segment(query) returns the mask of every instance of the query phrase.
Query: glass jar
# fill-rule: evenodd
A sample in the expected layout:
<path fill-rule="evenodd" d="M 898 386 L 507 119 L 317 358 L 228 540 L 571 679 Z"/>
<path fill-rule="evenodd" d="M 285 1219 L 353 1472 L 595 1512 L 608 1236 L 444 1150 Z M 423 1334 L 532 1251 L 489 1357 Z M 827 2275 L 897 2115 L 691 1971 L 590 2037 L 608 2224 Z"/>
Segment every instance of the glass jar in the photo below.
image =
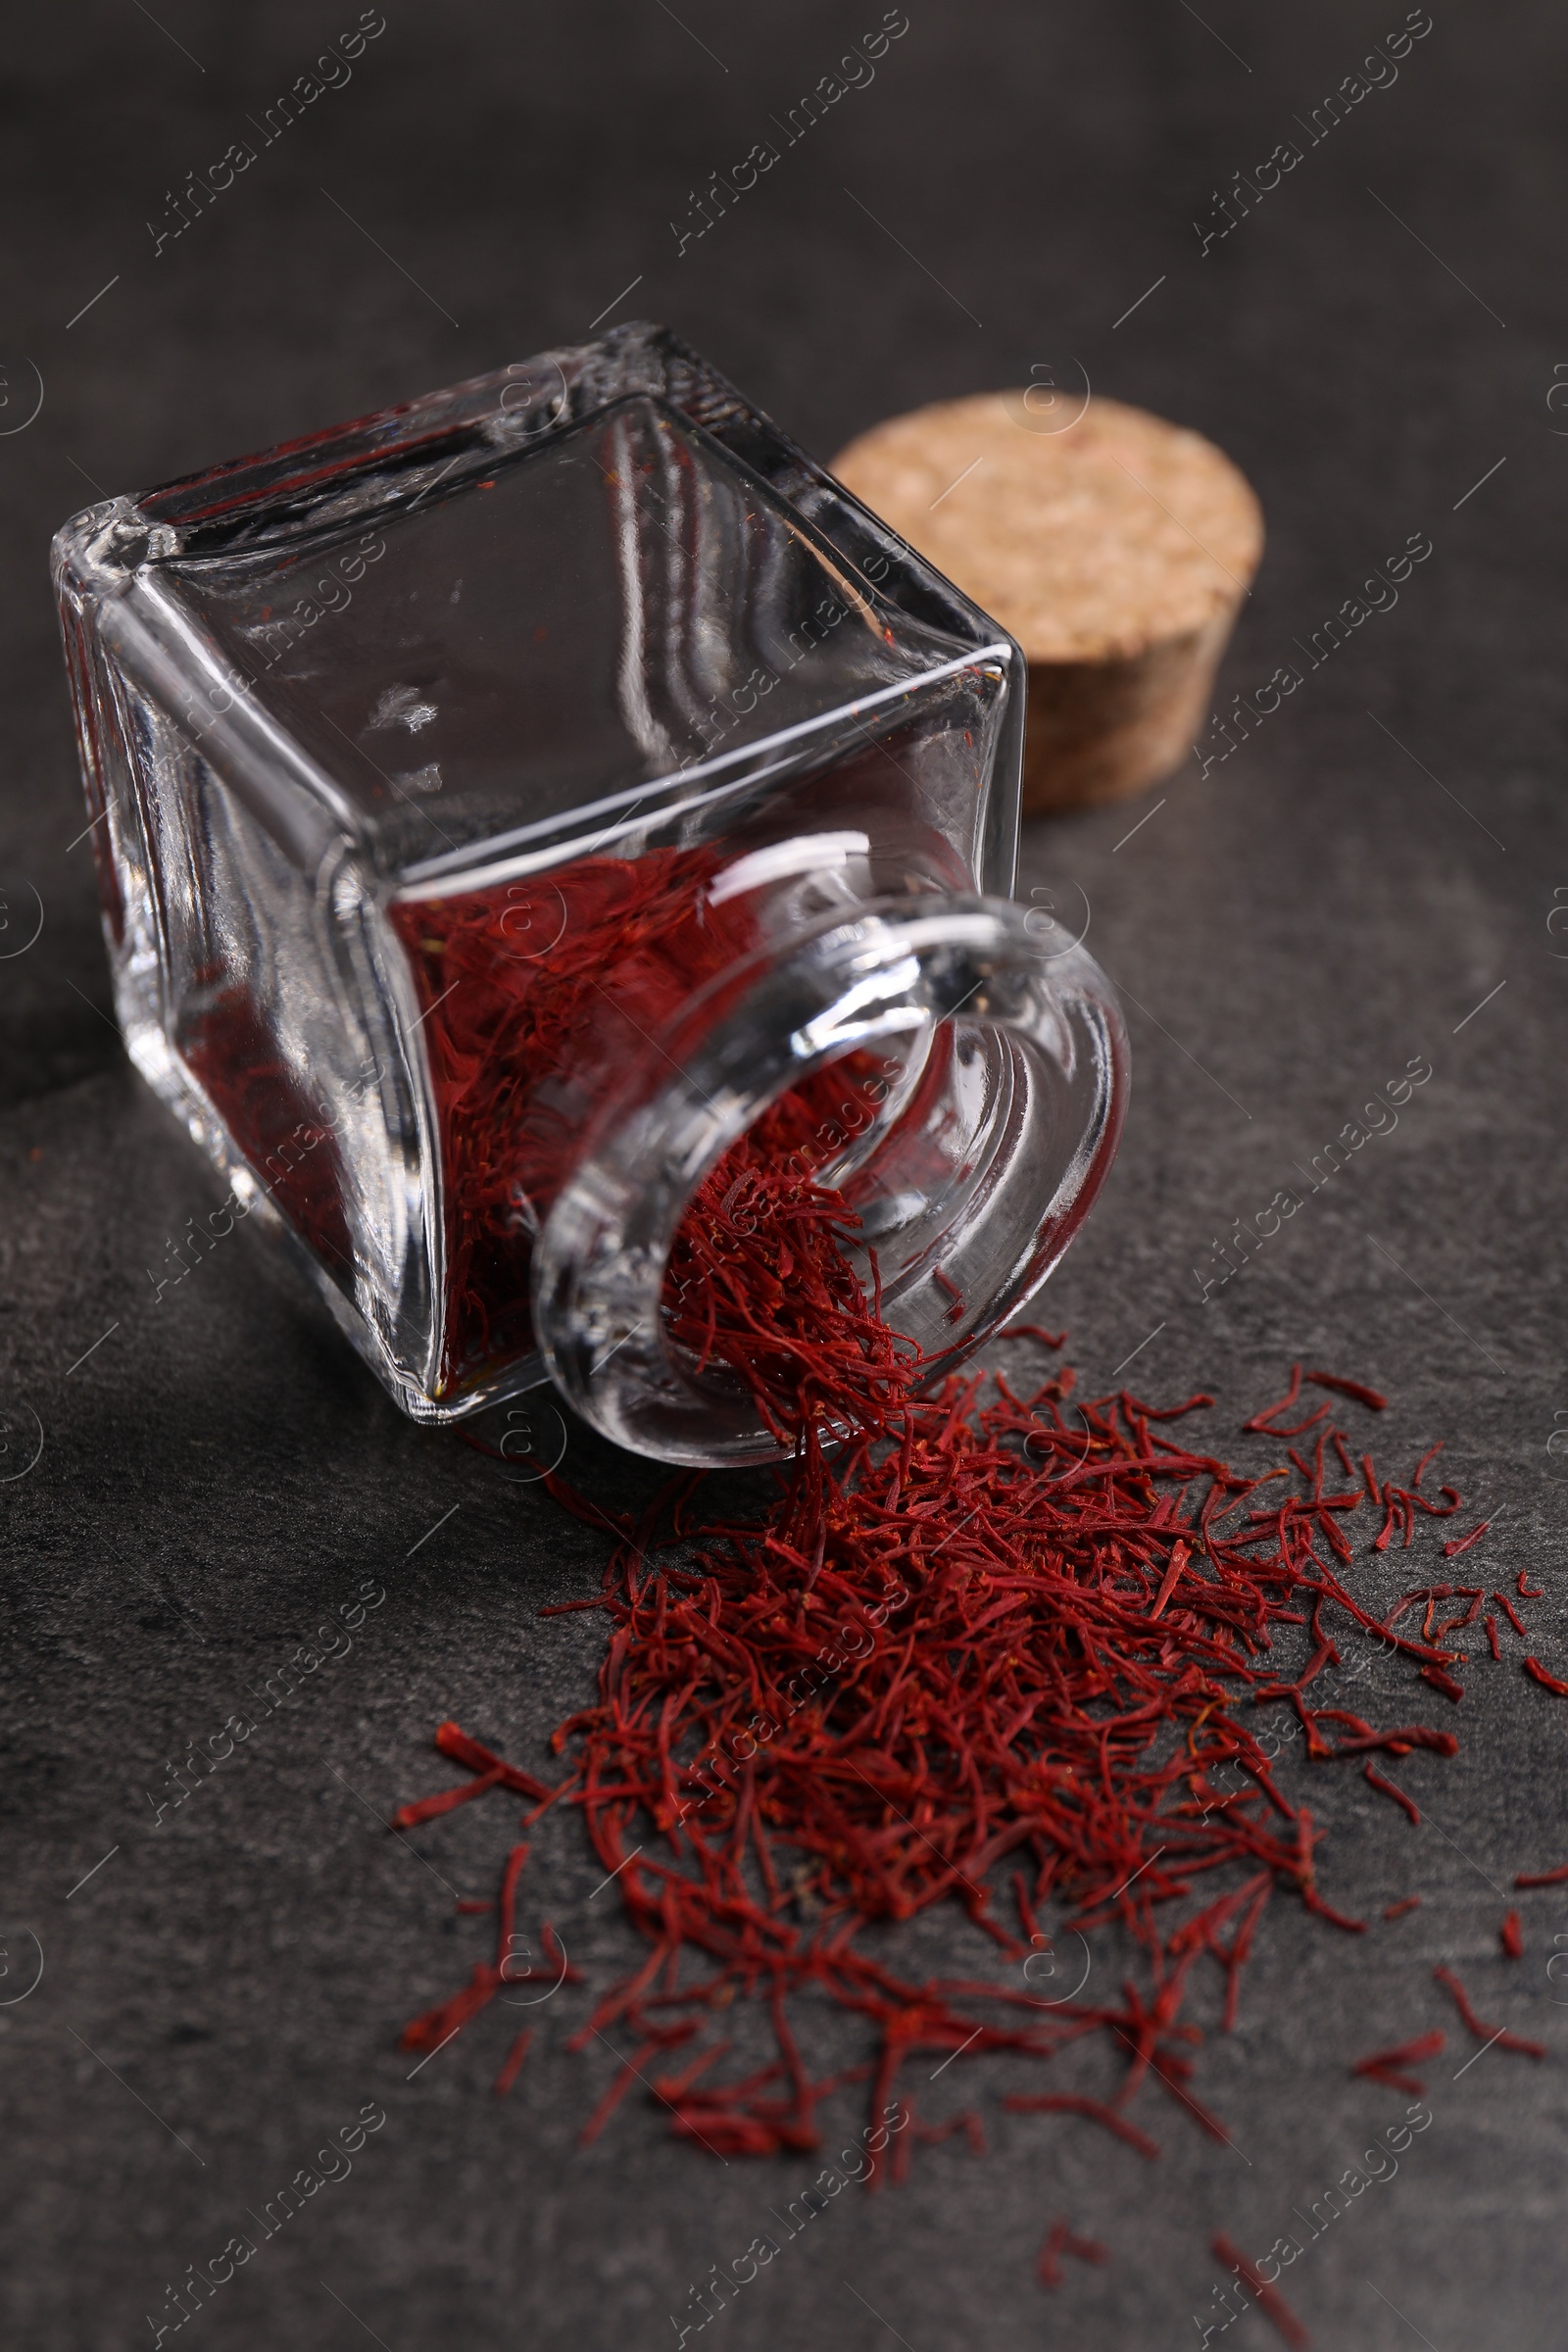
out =
<path fill-rule="evenodd" d="M 418 1421 L 450 1421 L 551 1378 L 580 1413 L 624 1446 L 684 1463 L 758 1461 L 777 1448 L 741 1385 L 672 1342 L 665 1271 L 682 1214 L 725 1151 L 783 1102 L 811 1179 L 843 1194 L 843 1249 L 888 1323 L 921 1349 L 936 1379 L 1017 1310 L 1066 1247 L 1110 1163 L 1126 1101 L 1126 1042 L 1110 988 L 1078 942 L 1012 904 L 1024 680 L 1016 646 L 671 334 L 637 324 L 280 448 L 84 512 L 56 535 L 56 579 L 121 1022 L 135 1065 L 225 1175 L 237 1205 L 293 1254 L 400 1406 Z"/>

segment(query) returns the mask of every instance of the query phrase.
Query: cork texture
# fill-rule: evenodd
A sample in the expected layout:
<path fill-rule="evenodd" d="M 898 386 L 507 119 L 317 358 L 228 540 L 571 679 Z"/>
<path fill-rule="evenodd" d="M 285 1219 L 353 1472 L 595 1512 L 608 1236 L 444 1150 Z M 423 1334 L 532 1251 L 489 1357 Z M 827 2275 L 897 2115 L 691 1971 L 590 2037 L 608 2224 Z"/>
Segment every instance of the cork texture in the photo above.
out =
<path fill-rule="evenodd" d="M 840 479 L 1016 637 L 1029 664 L 1030 701 L 1024 774 L 1025 807 L 1031 812 L 1119 798 L 1137 792 L 1178 764 L 1200 725 L 1214 671 L 1263 550 L 1262 509 L 1243 474 L 1203 436 L 1123 404 L 1094 396 L 1083 402 L 1036 387 L 944 402 L 889 419 L 849 444 L 832 464 Z"/>

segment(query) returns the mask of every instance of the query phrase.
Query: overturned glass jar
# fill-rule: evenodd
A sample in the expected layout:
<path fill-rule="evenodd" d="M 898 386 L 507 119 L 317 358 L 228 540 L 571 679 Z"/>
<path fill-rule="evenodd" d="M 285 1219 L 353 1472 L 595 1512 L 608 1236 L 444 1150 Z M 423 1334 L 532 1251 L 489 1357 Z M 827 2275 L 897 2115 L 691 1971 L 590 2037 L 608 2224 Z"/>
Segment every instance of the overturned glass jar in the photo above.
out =
<path fill-rule="evenodd" d="M 1016 646 L 672 335 L 636 324 L 320 434 L 85 512 L 56 535 L 56 578 L 121 1019 L 133 1061 L 253 1212 L 300 1261 L 395 1400 L 416 1420 L 449 1421 L 552 1378 L 576 1409 L 625 1446 L 694 1465 L 765 1459 L 779 1446 L 742 1382 L 677 1339 L 665 1276 L 683 1214 L 728 1149 L 786 1102 L 800 1169 L 843 1199 L 838 1245 L 884 1320 L 939 1378 L 1016 1311 L 1067 1247 L 1111 1160 L 1126 1101 L 1126 1042 L 1109 984 L 1068 931 L 1012 904 L 1024 684 Z"/>

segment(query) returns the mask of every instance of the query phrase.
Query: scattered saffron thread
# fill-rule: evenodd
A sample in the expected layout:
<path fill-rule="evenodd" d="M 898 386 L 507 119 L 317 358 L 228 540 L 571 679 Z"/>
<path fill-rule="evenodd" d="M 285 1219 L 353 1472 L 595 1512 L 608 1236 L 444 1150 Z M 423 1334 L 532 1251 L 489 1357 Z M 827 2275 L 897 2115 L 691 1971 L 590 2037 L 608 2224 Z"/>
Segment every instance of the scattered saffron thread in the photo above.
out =
<path fill-rule="evenodd" d="M 1049 2290 L 1055 2290 L 1062 2282 L 1061 2256 L 1066 2255 L 1082 2262 L 1102 2266 L 1110 2262 L 1109 2250 L 1098 2241 L 1077 2235 L 1063 2217 L 1054 2222 L 1037 2259 L 1037 2275 L 1041 2284 Z"/>
<path fill-rule="evenodd" d="M 1515 2035 L 1506 2030 L 1491 2027 L 1477 2018 L 1464 1986 L 1456 1974 L 1440 1964 L 1433 1971 L 1434 1979 L 1448 1991 L 1467 2030 L 1480 2041 L 1538 2059 L 1543 2059 L 1548 2054 L 1544 2044 Z"/>
<path fill-rule="evenodd" d="M 1264 2316 L 1293 2352 L 1304 2352 L 1310 2341 L 1308 2331 L 1274 2286 L 1265 2280 L 1257 2268 L 1241 2253 L 1223 2233 L 1216 2233 L 1211 2240 L 1211 2248 L 1216 2257 L 1230 2267 L 1250 2291 Z"/>

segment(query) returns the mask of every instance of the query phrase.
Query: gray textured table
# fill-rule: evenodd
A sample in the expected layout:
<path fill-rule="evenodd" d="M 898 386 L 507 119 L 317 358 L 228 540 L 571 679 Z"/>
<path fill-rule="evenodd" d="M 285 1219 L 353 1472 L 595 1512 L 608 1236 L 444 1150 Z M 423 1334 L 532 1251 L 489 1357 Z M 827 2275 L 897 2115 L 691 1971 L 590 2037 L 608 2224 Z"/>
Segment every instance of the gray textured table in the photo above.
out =
<path fill-rule="evenodd" d="M 113 1028 L 43 557 L 50 528 L 95 491 L 135 487 L 582 335 L 599 314 L 666 318 L 822 455 L 885 413 L 1054 366 L 1211 433 L 1259 487 L 1271 543 L 1224 675 L 1226 697 L 1260 686 L 1412 531 L 1435 552 L 1234 754 L 1138 805 L 1030 831 L 1021 885 L 1088 895 L 1094 947 L 1128 999 L 1136 1097 L 1117 1169 L 1047 1303 L 1092 1385 L 1137 1348 L 1146 1392 L 1214 1387 L 1227 1421 L 1298 1352 L 1386 1386 L 1391 1459 L 1446 1436 L 1456 1482 L 1498 1512 L 1487 1576 L 1536 1572 L 1538 1650 L 1567 1673 L 1560 1506 L 1545 1442 L 1568 1418 L 1558 1215 L 1568 849 L 1562 838 L 1561 377 L 1562 41 L 1548 7 L 1449 11 L 1329 130 L 1313 114 L 1401 16 L 1337 1 L 1281 18 L 1227 0 L 1049 9 L 908 0 L 909 29 L 740 206 L 682 247 L 696 186 L 739 158 L 878 20 L 876 11 L 386 6 L 384 31 L 177 237 L 178 199 L 348 25 L 311 9 L 88 5 L 13 24 L 6 56 L 2 874 L 9 942 L 42 933 L 0 964 L 0 1248 L 9 1466 L 42 1455 L 1 1488 L 7 1627 L 0 1802 L 5 2339 L 29 2352 L 127 2352 L 174 2317 L 166 2289 L 247 2232 L 259 2249 L 178 2333 L 217 2347 L 667 2346 L 694 2284 L 748 2244 L 815 2170 L 803 2159 L 719 2169 L 632 2103 L 591 2151 L 575 2135 L 611 2061 L 567 2057 L 552 2026 L 509 2102 L 487 2095 L 505 2029 L 488 2020 L 410 2079 L 398 2026 L 460 1982 L 486 1930 L 452 1913 L 452 1891 L 489 1891 L 504 1827 L 478 1807 L 402 1845 L 380 1826 L 395 1802 L 440 1782 L 427 1734 L 446 1711 L 524 1754 L 591 1688 L 599 1621 L 533 1613 L 596 1586 L 602 1543 L 451 1439 L 414 1431 L 239 1239 L 155 1307 L 146 1270 L 214 1195 L 202 1167 L 126 1068 Z M 1347 2071 L 1360 2051 L 1442 2023 L 1449 2049 L 1427 2075 L 1433 2125 L 1292 2267 L 1288 2293 L 1318 2346 L 1527 2352 L 1563 2343 L 1567 1988 L 1546 1974 L 1568 1888 L 1526 1896 L 1523 1962 L 1496 1947 L 1513 1876 L 1568 1857 L 1567 1710 L 1510 1664 L 1471 1674 L 1456 1761 L 1409 1760 L 1419 1832 L 1352 1776 L 1314 1780 L 1333 1897 L 1379 1923 L 1355 1942 L 1277 1900 L 1231 2038 L 1203 2050 L 1200 2082 L 1235 2144 L 1164 2121 L 1160 2167 L 1065 2119 L 1002 2117 L 1004 2061 L 975 2071 L 993 2148 L 929 2150 L 898 2194 L 839 2196 L 713 2325 L 732 2347 L 1181 2346 L 1214 2318 L 1214 2230 L 1258 2254 L 1345 2172 L 1400 2103 Z M 175 1812 L 155 1816 L 168 1772 L 366 1583 L 385 1593 L 354 1640 Z M 1213 1252 L 1415 1056 L 1431 1082 L 1206 1304 Z M 602 1982 L 631 1948 L 567 1823 L 539 1855 L 576 1959 Z M 335 2180 L 269 2238 L 247 2220 L 366 2107 L 386 2117 Z M 1458 1965 L 1483 2014 L 1551 2044 L 1544 2065 L 1470 2043 L 1430 1975 Z M 1032 2257 L 1056 2211 L 1113 2250 L 1044 2296 Z M 1223 237 L 1217 195 L 1294 138 L 1302 161 Z M 642 1494 L 647 1470 L 574 1435 L 572 1468 L 607 1496 Z M 919 1949 L 949 1967 L 969 1951 L 960 1923 L 926 1922 Z M 1410 1890 L 1425 1907 L 1385 1928 L 1383 1904 Z"/>

